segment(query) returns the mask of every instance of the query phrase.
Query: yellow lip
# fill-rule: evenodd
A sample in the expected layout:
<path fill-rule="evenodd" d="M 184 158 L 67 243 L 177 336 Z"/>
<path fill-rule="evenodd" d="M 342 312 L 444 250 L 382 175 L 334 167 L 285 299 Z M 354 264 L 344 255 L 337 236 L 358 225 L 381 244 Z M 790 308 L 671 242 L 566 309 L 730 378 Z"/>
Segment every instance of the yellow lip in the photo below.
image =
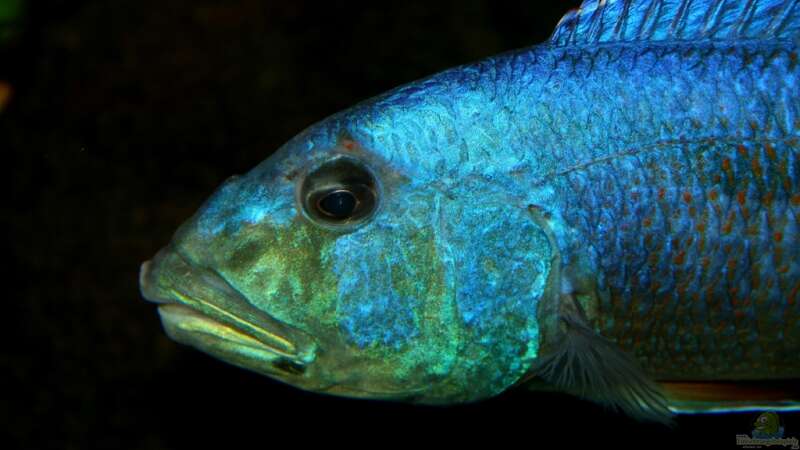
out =
<path fill-rule="evenodd" d="M 214 320 L 190 308 L 177 304 L 165 304 L 158 307 L 162 323 L 168 336 L 178 342 L 195 347 L 208 353 L 242 367 L 259 370 L 265 372 L 273 372 L 270 363 L 287 358 L 292 360 L 293 356 L 277 350 L 250 336 L 220 322 Z M 258 367 L 253 367 L 254 362 L 258 363 Z"/>
<path fill-rule="evenodd" d="M 238 341 L 242 344 L 263 347 L 277 354 L 289 357 L 296 355 L 297 350 L 293 343 L 283 337 L 213 304 L 209 302 L 190 297 L 177 291 L 172 291 L 173 297 L 181 303 L 165 304 L 158 308 L 163 321 L 165 316 L 163 309 L 167 309 L 166 313 L 168 318 L 174 319 L 186 327 L 195 327 L 198 332 L 205 332 L 212 335 L 215 329 L 218 337 Z M 212 317 L 218 317 L 225 321 L 215 320 Z"/>
<path fill-rule="evenodd" d="M 316 341 L 303 332 L 276 320 L 264 312 L 255 308 L 233 287 L 215 271 L 194 265 L 169 245 L 151 260 L 142 264 L 140 272 L 140 287 L 143 295 L 147 300 L 159 304 L 159 313 L 166 333 L 174 340 L 197 348 L 219 358 L 242 367 L 268 373 L 281 372 L 280 367 L 300 368 L 314 360 L 316 351 Z"/>

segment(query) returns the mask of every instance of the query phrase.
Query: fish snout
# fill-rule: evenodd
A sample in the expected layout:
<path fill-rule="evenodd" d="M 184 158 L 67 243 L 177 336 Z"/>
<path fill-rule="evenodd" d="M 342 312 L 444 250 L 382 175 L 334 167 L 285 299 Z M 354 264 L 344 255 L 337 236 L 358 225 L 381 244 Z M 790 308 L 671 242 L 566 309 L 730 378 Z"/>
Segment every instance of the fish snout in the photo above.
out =
<path fill-rule="evenodd" d="M 141 264 L 139 272 L 139 287 L 142 297 L 151 302 L 164 304 L 169 302 L 166 299 L 158 297 L 154 288 L 154 284 L 152 278 L 152 260 L 148 260 Z"/>
<path fill-rule="evenodd" d="M 272 375 L 299 376 L 304 372 L 305 366 L 314 360 L 316 355 L 316 341 L 307 333 L 283 323 L 256 307 L 221 275 L 212 269 L 197 266 L 172 246 L 168 246 L 157 253 L 153 258 L 141 264 L 139 274 L 140 292 L 145 299 L 158 305 L 158 310 L 165 332 L 175 341 L 192 346 L 233 364 Z"/>

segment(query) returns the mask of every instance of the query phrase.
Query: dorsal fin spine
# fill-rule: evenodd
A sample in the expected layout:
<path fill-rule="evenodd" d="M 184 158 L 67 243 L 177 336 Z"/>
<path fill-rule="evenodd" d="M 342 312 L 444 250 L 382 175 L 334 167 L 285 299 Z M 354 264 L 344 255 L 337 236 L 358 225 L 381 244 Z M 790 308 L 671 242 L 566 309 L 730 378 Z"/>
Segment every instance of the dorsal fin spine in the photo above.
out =
<path fill-rule="evenodd" d="M 701 32 L 699 36 L 706 37 L 713 35 L 718 24 L 724 7 L 727 0 L 716 0 L 716 3 L 713 8 L 709 9 L 709 10 L 704 20 L 704 26 Z"/>
<path fill-rule="evenodd" d="M 602 18 L 605 5 L 606 4 L 604 0 L 600 0 L 600 1 L 593 14 L 590 24 L 589 29 L 586 31 L 591 35 L 602 35 L 602 27 L 603 23 Z"/>
<path fill-rule="evenodd" d="M 770 34 L 777 34 L 781 33 L 784 28 L 788 23 L 792 15 L 793 10 L 797 7 L 798 0 L 791 0 L 790 5 L 786 8 L 784 10 L 781 15 L 775 17 L 774 25 L 769 28 Z"/>
<path fill-rule="evenodd" d="M 756 4 L 757 0 L 747 0 L 744 12 L 741 16 L 738 25 L 737 23 L 736 35 L 746 35 L 747 31 L 747 27 L 750 22 L 753 18 L 756 8 Z"/>
<path fill-rule="evenodd" d="M 641 26 L 637 35 L 637 40 L 641 40 L 652 34 L 653 31 L 657 23 L 657 18 L 660 12 L 662 5 L 662 0 L 655 0 L 651 2 L 646 11 Z"/>
<path fill-rule="evenodd" d="M 671 30 L 670 34 L 672 37 L 679 38 L 681 37 L 682 31 L 685 25 L 688 10 L 691 0 L 684 0 L 679 7 L 678 11 L 671 25 Z"/>
<path fill-rule="evenodd" d="M 618 20 L 614 28 L 614 35 L 613 39 L 617 41 L 621 40 L 622 36 L 624 35 L 627 22 L 630 15 L 631 0 L 623 0 L 623 5 L 622 10 L 620 16 L 620 20 Z"/>

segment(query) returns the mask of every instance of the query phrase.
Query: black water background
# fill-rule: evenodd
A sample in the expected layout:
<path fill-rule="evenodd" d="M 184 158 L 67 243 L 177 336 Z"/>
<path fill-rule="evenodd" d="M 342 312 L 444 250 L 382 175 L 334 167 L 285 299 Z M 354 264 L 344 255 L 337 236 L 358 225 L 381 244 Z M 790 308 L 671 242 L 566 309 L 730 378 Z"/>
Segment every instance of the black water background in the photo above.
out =
<path fill-rule="evenodd" d="M 8 333 L 2 358 L 5 397 L 0 412 L 0 444 L 5 448 L 181 448 L 231 443 L 255 448 L 300 447 L 320 438 L 323 445 L 475 445 L 503 448 L 515 443 L 520 448 L 649 446 L 733 447 L 736 434 L 749 432 L 753 414 L 679 418 L 676 430 L 638 423 L 562 395 L 515 392 L 481 403 L 449 408 L 432 408 L 334 398 L 305 393 L 217 361 L 168 340 L 162 333 L 154 308 L 140 299 L 137 286 L 138 265 L 168 241 L 172 233 L 228 175 L 247 171 L 301 129 L 334 112 L 393 87 L 452 66 L 544 40 L 573 1 L 347 2 L 260 2 L 251 0 L 87 1 L 32 2 L 20 38 L 0 51 L 0 77 L 15 89 L 11 104 L 0 117 L 0 146 L 9 183 L 1 206 L 8 274 L 2 311 Z M 800 436 L 799 417 L 784 415 L 788 432 Z"/>

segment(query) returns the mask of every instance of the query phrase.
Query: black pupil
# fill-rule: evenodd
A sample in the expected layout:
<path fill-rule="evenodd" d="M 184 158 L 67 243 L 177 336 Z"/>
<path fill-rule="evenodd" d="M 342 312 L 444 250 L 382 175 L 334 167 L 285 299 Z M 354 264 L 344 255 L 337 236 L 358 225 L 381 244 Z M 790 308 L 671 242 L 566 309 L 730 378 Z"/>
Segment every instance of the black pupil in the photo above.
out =
<path fill-rule="evenodd" d="M 357 201 L 352 192 L 344 190 L 338 190 L 326 194 L 319 202 L 319 206 L 323 213 L 335 219 L 344 219 L 350 217 L 356 206 Z"/>

